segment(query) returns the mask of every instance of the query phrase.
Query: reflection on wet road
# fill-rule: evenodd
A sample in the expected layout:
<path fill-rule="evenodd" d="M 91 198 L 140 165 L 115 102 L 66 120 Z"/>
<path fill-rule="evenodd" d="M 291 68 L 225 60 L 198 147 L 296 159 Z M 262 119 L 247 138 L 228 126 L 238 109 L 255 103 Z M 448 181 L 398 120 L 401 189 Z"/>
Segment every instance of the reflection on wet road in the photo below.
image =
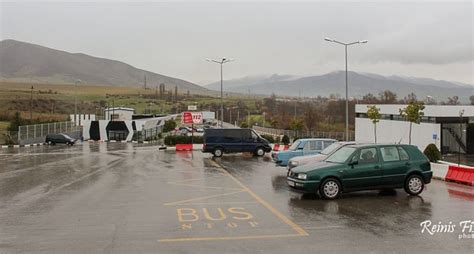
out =
<path fill-rule="evenodd" d="M 430 219 L 434 224 L 474 220 L 474 188 L 457 184 L 433 181 L 420 197 L 409 197 L 401 190 L 371 191 L 346 194 L 337 201 L 321 201 L 317 195 L 302 195 L 291 192 L 286 185 L 285 169 L 276 167 L 266 158 L 256 158 L 246 155 L 232 155 L 214 160 L 198 151 L 193 153 L 181 153 L 158 151 L 157 147 L 118 143 L 102 144 L 83 143 L 73 147 L 51 146 L 4 150 L 0 151 L 0 253 L 20 252 L 127 253 L 155 252 L 164 253 L 257 253 L 364 252 L 470 252 L 474 239 L 458 239 L 458 228 L 455 233 L 442 233 L 431 235 L 421 231 L 420 223 Z"/>

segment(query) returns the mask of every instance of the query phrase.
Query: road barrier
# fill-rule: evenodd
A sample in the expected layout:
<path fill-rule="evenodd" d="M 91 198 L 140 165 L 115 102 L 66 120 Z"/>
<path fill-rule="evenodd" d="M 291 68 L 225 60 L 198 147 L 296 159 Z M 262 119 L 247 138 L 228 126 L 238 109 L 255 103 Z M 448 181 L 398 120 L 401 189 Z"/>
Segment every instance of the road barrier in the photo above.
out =
<path fill-rule="evenodd" d="M 461 166 L 450 165 L 449 168 L 448 172 L 446 176 L 446 180 L 449 181 L 457 182 L 469 185 L 474 185 L 474 168 L 463 167 Z"/>
<path fill-rule="evenodd" d="M 433 173 L 433 178 L 446 181 L 450 181 L 469 185 L 474 186 L 474 167 L 471 167 L 463 165 L 458 166 L 457 164 L 450 163 L 442 161 L 438 163 L 431 163 L 431 169 Z"/>
<path fill-rule="evenodd" d="M 192 151 L 193 149 L 193 144 L 176 144 L 176 151 Z"/>
<path fill-rule="evenodd" d="M 276 151 L 284 151 L 288 150 L 289 146 L 287 145 L 273 144 L 273 149 L 271 150 Z"/>
<path fill-rule="evenodd" d="M 445 180 L 449 167 L 449 165 L 448 164 L 436 163 L 430 163 L 431 165 L 431 169 L 433 173 L 433 178 L 441 180 Z"/>

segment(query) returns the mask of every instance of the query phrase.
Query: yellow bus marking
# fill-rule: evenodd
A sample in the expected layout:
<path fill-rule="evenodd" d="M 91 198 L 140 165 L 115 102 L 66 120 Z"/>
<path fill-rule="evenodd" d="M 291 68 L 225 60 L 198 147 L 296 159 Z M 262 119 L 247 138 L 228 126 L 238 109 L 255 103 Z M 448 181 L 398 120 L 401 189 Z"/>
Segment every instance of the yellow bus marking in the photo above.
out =
<path fill-rule="evenodd" d="M 183 238 L 179 238 L 161 239 L 157 241 L 160 242 L 176 242 L 195 241 L 205 241 L 226 240 L 237 240 L 258 239 L 265 239 L 280 238 L 291 237 L 295 237 L 302 236 L 299 234 L 281 234 L 279 235 L 266 235 L 246 236 L 242 236 L 220 237 L 205 237 Z"/>

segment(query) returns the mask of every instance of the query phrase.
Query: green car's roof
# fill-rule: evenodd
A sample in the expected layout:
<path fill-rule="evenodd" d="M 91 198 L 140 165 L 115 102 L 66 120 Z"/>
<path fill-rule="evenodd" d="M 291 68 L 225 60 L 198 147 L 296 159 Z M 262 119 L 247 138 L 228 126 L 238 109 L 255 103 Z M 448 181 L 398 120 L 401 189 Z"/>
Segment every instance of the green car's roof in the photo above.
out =
<path fill-rule="evenodd" d="M 389 143 L 386 143 L 382 144 L 361 144 L 347 145 L 347 147 L 359 148 L 370 147 L 376 147 L 393 146 L 395 145 L 400 146 L 413 146 L 415 145 L 403 144 Z"/>

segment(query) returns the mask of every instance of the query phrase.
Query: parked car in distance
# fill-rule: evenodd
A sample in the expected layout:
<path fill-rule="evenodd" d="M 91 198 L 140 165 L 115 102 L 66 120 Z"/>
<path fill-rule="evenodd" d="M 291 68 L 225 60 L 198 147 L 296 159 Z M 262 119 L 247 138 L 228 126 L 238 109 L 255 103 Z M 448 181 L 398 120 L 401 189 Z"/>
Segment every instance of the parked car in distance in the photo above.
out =
<path fill-rule="evenodd" d="M 287 151 L 272 152 L 272 158 L 275 163 L 279 166 L 286 166 L 291 158 L 298 156 L 311 155 L 320 153 L 324 149 L 333 143 L 338 141 L 334 139 L 318 138 L 305 138 L 303 139 L 299 139 L 294 142 Z"/>
<path fill-rule="evenodd" d="M 429 161 L 426 157 L 416 146 L 395 144 L 391 145 L 371 145 L 349 145 L 341 148 L 329 156 L 325 161 L 303 165 L 289 170 L 287 178 L 288 185 L 294 190 L 313 193 L 319 192 L 320 196 L 325 199 L 336 199 L 344 192 L 348 192 L 362 190 L 383 189 L 388 188 L 403 188 L 409 195 L 418 195 L 423 191 L 424 185 L 431 182 L 432 174 Z"/>
<path fill-rule="evenodd" d="M 70 136 L 60 133 L 62 134 L 48 134 L 45 139 L 45 143 L 52 145 L 59 144 L 65 144 L 73 146 L 76 141 L 76 139 L 70 137 Z"/>
<path fill-rule="evenodd" d="M 288 170 L 294 168 L 294 167 L 303 165 L 312 162 L 319 162 L 324 160 L 330 155 L 339 149 L 347 145 L 353 145 L 357 143 L 353 141 L 349 141 L 345 142 L 343 141 L 341 142 L 337 142 L 333 143 L 327 147 L 318 154 L 308 155 L 302 156 L 298 156 L 290 159 L 288 164 L 287 167 Z"/>
<path fill-rule="evenodd" d="M 216 157 L 221 157 L 225 153 L 251 152 L 258 156 L 264 156 L 265 152 L 270 152 L 272 149 L 269 142 L 256 133 L 254 130 L 245 128 L 209 128 L 204 130 L 202 152 L 207 153 L 212 153 Z"/>

